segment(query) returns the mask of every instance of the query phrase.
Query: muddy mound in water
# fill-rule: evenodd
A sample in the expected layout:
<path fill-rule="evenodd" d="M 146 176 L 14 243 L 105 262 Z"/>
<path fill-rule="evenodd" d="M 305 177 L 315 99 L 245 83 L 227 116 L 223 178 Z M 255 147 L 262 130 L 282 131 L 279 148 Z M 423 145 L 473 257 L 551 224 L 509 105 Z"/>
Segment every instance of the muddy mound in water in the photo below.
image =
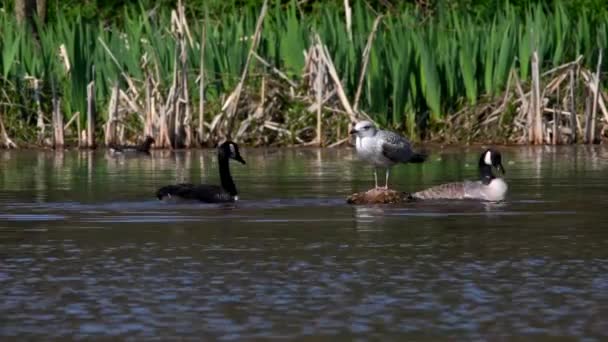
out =
<path fill-rule="evenodd" d="M 414 201 L 410 193 L 402 192 L 390 189 L 375 188 L 369 190 L 365 192 L 361 192 L 355 193 L 351 195 L 347 198 L 347 203 L 352 204 L 393 204 L 410 202 Z"/>

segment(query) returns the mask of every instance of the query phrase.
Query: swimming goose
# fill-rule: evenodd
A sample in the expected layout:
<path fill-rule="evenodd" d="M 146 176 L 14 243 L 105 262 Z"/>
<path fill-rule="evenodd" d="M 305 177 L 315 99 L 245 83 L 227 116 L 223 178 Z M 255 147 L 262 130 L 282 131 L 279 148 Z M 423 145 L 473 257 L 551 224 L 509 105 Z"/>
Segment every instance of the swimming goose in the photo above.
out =
<path fill-rule="evenodd" d="M 111 144 L 108 146 L 112 154 L 123 154 L 127 153 L 140 154 L 145 154 L 149 155 L 150 151 L 151 145 L 155 143 L 154 137 L 146 136 L 146 139 L 140 144 L 136 146 L 122 146 Z"/>
<path fill-rule="evenodd" d="M 213 203 L 232 202 L 238 200 L 237 191 L 230 172 L 229 163 L 229 159 L 233 159 L 243 164 L 246 164 L 239 152 L 238 145 L 230 140 L 221 144 L 217 150 L 217 157 L 218 161 L 221 186 L 204 184 L 200 185 L 188 184 L 180 184 L 164 186 L 159 189 L 156 194 L 159 200 L 168 199 L 174 197 L 187 200 L 196 200 L 208 203 Z"/>
<path fill-rule="evenodd" d="M 498 151 L 491 149 L 487 149 L 481 154 L 478 165 L 480 176 L 480 180 L 476 181 L 469 181 L 450 183 L 440 185 L 421 191 L 412 194 L 412 198 L 425 200 L 430 199 L 472 199 L 490 201 L 499 201 L 503 200 L 507 191 L 508 187 L 505 181 L 501 178 L 497 178 L 492 171 L 492 166 L 499 170 L 504 174 L 506 173 L 501 161 L 501 155 Z"/>
<path fill-rule="evenodd" d="M 374 166 L 374 172 L 375 188 L 378 188 L 377 173 L 377 168 L 382 167 L 386 168 L 386 179 L 384 189 L 388 189 L 388 180 L 391 167 L 398 163 L 423 163 L 426 159 L 426 155 L 414 152 L 411 147 L 410 142 L 405 138 L 395 133 L 384 130 L 379 130 L 369 121 L 362 121 L 357 123 L 350 133 L 356 135 L 356 150 L 359 158 Z"/>

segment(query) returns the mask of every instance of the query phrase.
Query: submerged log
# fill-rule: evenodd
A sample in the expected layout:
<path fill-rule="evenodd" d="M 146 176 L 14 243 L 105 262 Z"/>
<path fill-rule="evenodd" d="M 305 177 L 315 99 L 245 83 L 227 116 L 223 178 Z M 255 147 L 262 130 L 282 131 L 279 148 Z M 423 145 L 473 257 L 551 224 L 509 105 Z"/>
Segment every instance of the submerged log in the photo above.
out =
<path fill-rule="evenodd" d="M 401 192 L 391 189 L 375 188 L 369 190 L 365 192 L 361 192 L 355 193 L 351 195 L 347 198 L 347 203 L 352 204 L 392 204 L 405 203 L 415 201 L 410 194 L 405 192 Z"/>

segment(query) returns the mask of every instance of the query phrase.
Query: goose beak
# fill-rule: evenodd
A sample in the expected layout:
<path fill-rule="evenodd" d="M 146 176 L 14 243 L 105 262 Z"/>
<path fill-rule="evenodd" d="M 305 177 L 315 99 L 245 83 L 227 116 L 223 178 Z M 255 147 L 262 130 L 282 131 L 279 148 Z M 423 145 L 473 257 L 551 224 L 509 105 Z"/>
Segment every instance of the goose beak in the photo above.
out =
<path fill-rule="evenodd" d="M 349 131 L 350 134 L 355 134 L 359 132 L 354 128 Z"/>
<path fill-rule="evenodd" d="M 245 160 L 239 155 L 237 155 L 234 159 L 239 162 L 243 164 L 246 164 Z"/>
<path fill-rule="evenodd" d="M 497 170 L 501 171 L 502 174 L 506 174 L 506 170 L 504 168 L 502 164 L 499 164 L 496 166 Z"/>

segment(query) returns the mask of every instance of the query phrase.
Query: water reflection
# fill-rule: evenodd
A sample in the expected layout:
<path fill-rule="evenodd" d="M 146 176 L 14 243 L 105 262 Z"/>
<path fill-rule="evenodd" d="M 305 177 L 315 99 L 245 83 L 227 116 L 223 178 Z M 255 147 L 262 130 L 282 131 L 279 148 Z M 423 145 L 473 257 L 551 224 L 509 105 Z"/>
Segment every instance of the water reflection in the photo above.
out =
<path fill-rule="evenodd" d="M 345 196 L 370 187 L 371 170 L 358 162 L 351 149 L 243 149 L 247 165 L 231 168 L 243 200 L 230 206 L 189 203 L 164 204 L 153 197 L 157 186 L 178 182 L 219 183 L 215 151 L 154 151 L 146 158 L 115 158 L 101 151 L 0 151 L 0 271 L 2 324 L 0 334 L 3 340 L 50 339 L 220 339 L 321 338 L 353 340 L 359 333 L 373 339 L 487 339 L 498 336 L 600 338 L 608 333 L 604 309 L 608 304 L 608 245 L 607 216 L 603 213 L 608 182 L 608 152 L 603 146 L 500 148 L 507 164 L 510 194 L 504 203 L 452 202 L 418 202 L 400 206 L 346 206 Z M 405 192 L 449 181 L 476 178 L 480 147 L 468 147 L 435 151 L 427 164 L 394 167 L 394 185 Z"/>
<path fill-rule="evenodd" d="M 354 206 L 353 208 L 355 219 L 355 224 L 357 231 L 361 232 L 372 231 L 382 231 L 383 227 L 382 223 L 384 221 L 387 208 L 382 206 Z"/>

